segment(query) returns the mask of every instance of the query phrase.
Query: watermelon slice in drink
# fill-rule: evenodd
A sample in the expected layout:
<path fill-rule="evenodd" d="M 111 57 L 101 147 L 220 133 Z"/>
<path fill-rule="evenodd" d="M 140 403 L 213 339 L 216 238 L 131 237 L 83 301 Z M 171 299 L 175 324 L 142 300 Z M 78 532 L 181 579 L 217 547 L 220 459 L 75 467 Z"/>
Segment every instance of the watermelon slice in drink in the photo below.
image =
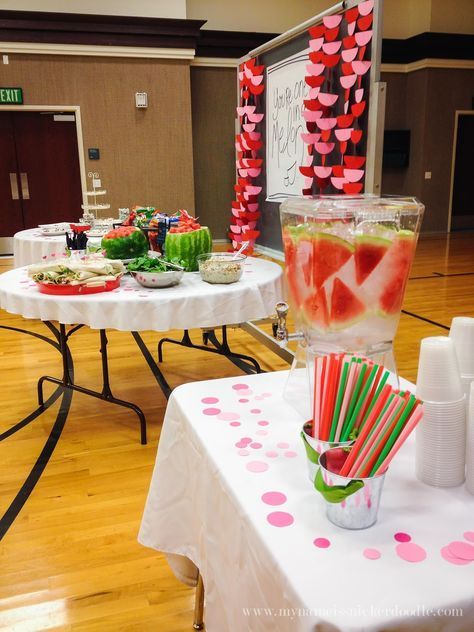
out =
<path fill-rule="evenodd" d="M 321 232 L 315 234 L 313 240 L 313 280 L 316 288 L 321 287 L 327 279 L 339 270 L 350 258 L 353 254 L 354 248 L 352 244 L 334 234 Z"/>
<path fill-rule="evenodd" d="M 354 255 L 355 261 L 355 269 L 357 284 L 361 285 L 372 272 L 376 268 L 387 252 L 392 244 L 390 240 L 377 236 L 362 234 L 364 235 L 357 235 L 355 239 L 355 251 Z"/>
<path fill-rule="evenodd" d="M 416 242 L 414 232 L 402 229 L 397 235 L 387 255 L 386 260 L 387 266 L 385 271 L 386 275 L 382 281 L 382 290 L 379 300 L 379 305 L 383 313 L 390 315 L 395 314 L 401 310 L 405 289 L 413 258 L 415 251 Z"/>
<path fill-rule="evenodd" d="M 328 309 L 325 289 L 322 287 L 313 292 L 304 302 L 303 307 L 303 316 L 306 323 L 312 328 L 324 331 L 328 328 Z"/>
<path fill-rule="evenodd" d="M 312 292 L 312 267 L 313 247 L 310 234 L 308 232 L 306 226 L 298 226 L 285 229 L 283 236 L 283 241 L 285 254 L 286 270 L 286 277 L 288 282 L 290 297 L 295 307 L 300 307 L 306 298 Z"/>
<path fill-rule="evenodd" d="M 337 278 L 334 279 L 331 301 L 330 322 L 331 328 L 336 329 L 340 329 L 349 327 L 354 323 L 363 318 L 367 310 L 365 305 L 344 282 Z"/>

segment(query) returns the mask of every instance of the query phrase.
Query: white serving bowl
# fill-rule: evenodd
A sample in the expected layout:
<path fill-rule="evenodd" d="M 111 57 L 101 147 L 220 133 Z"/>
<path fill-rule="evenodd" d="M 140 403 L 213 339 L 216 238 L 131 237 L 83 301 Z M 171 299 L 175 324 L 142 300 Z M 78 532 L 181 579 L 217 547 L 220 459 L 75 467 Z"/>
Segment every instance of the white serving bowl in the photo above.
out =
<path fill-rule="evenodd" d="M 183 270 L 169 270 L 171 271 L 157 272 L 150 272 L 130 271 L 130 273 L 141 286 L 149 288 L 166 288 L 178 284 L 182 279 L 184 272 Z"/>

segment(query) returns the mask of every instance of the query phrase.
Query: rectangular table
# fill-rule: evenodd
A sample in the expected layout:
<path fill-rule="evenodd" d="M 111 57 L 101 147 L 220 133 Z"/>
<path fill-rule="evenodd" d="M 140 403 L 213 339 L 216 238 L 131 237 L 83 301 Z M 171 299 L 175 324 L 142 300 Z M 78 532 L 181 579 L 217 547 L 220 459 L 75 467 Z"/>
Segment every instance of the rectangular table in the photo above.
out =
<path fill-rule="evenodd" d="M 282 397 L 287 371 L 192 383 L 177 387 L 169 400 L 154 471 L 139 536 L 140 543 L 172 555 L 168 558 L 177 577 L 192 584 L 198 567 L 206 590 L 205 622 L 208 632 L 277 630 L 281 632 L 363 632 L 387 630 L 474 631 L 474 562 L 456 565 L 442 557 L 441 550 L 450 543 L 474 536 L 474 499 L 464 488 L 436 489 L 417 481 L 414 470 L 415 453 L 413 437 L 395 458 L 386 477 L 378 523 L 368 530 L 348 531 L 334 526 L 325 517 L 323 500 L 314 490 L 308 478 L 303 445 L 299 435 L 303 420 Z M 407 561 L 398 554 L 418 556 L 419 561 Z M 462 616 L 455 616 L 454 608 L 462 609 Z M 398 541 L 411 538 L 410 545 Z"/>

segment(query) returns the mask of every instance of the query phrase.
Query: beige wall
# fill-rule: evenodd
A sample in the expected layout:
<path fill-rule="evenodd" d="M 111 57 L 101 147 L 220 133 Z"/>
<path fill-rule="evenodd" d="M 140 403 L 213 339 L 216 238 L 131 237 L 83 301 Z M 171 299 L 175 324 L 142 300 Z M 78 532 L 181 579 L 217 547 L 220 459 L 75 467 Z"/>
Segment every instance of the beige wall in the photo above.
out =
<path fill-rule="evenodd" d="M 411 37 L 419 33 L 430 31 L 431 7 L 431 0 L 384 0 L 383 31 L 384 38 L 404 39 Z"/>
<path fill-rule="evenodd" d="M 53 12 L 84 13 L 110 15 L 127 15 L 170 18 L 186 18 L 186 0 L 67 0 L 0 0 L 0 9 L 16 10 Z"/>
<path fill-rule="evenodd" d="M 470 34 L 474 33 L 474 0 L 454 0 L 449 1 L 443 0 L 431 0 L 431 20 L 430 29 L 432 32 L 465 33 Z"/>
<path fill-rule="evenodd" d="M 0 85 L 17 85 L 23 88 L 25 105 L 80 105 L 87 170 L 99 171 L 114 215 L 117 208 L 136 204 L 153 205 L 165 210 L 173 211 L 183 207 L 194 212 L 194 189 L 189 64 L 180 61 L 90 57 L 10 55 L 10 65 L 0 65 Z M 135 91 L 148 91 L 149 107 L 145 110 L 135 109 L 134 96 Z M 87 161 L 87 147 L 99 147 L 101 154 L 100 161 Z"/>

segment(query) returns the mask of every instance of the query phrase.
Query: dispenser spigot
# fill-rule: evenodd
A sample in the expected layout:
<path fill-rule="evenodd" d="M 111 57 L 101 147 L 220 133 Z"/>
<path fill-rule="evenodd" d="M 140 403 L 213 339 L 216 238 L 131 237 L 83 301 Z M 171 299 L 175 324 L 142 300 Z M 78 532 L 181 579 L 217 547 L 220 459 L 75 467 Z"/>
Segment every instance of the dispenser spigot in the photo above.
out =
<path fill-rule="evenodd" d="M 274 337 L 279 343 L 281 347 L 285 347 L 289 340 L 298 340 L 303 338 L 303 334 L 300 332 L 288 334 L 287 318 L 289 307 L 286 302 L 281 301 L 276 304 L 275 308 L 276 314 L 276 318 L 273 324 L 273 333 Z"/>

